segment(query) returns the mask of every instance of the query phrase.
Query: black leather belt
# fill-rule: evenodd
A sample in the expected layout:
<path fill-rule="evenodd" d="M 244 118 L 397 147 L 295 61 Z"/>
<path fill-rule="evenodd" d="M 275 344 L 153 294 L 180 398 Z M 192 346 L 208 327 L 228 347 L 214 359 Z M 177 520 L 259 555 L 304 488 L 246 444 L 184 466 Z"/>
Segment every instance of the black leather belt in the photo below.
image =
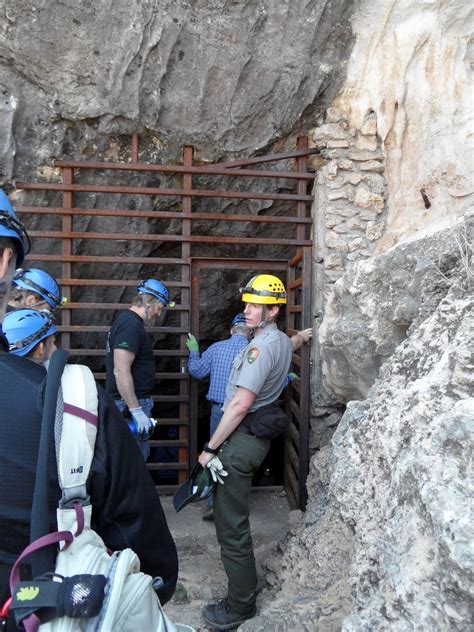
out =
<path fill-rule="evenodd" d="M 214 401 L 212 400 L 210 400 L 211 405 L 215 405 L 220 406 L 222 407 L 223 403 Z"/>

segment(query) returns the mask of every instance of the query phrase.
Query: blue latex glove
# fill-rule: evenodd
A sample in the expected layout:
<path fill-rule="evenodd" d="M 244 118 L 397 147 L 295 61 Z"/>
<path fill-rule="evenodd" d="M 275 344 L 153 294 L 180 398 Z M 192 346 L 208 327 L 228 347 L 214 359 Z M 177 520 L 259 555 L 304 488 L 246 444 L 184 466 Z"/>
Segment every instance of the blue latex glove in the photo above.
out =
<path fill-rule="evenodd" d="M 299 376 L 295 373 L 294 372 L 290 372 L 286 377 L 284 388 L 288 387 L 288 386 L 291 382 L 295 380 L 299 380 Z"/>
<path fill-rule="evenodd" d="M 131 413 L 132 420 L 129 424 L 129 427 L 133 434 L 140 440 L 147 440 L 153 431 L 155 424 L 153 420 L 148 417 L 141 407 L 129 409 L 130 415 Z"/>

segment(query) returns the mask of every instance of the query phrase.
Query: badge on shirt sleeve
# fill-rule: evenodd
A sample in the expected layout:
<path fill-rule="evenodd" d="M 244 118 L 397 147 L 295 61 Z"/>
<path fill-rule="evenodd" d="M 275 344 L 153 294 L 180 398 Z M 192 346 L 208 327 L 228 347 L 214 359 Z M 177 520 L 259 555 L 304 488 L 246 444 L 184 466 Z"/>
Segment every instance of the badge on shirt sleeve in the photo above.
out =
<path fill-rule="evenodd" d="M 256 361 L 260 353 L 260 351 L 257 347 L 253 347 L 247 352 L 247 356 L 246 356 L 248 363 L 252 364 Z"/>

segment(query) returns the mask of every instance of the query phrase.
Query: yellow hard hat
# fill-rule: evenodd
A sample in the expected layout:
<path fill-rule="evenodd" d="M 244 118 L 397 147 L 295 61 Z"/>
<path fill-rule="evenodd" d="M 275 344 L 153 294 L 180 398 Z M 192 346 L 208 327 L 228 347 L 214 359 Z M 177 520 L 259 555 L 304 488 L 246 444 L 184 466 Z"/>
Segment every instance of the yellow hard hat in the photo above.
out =
<path fill-rule="evenodd" d="M 284 285 L 280 279 L 272 275 L 266 274 L 262 274 L 253 277 L 245 287 L 239 289 L 242 296 L 242 301 L 251 303 L 262 304 L 286 304 L 287 300 L 287 296 Z"/>

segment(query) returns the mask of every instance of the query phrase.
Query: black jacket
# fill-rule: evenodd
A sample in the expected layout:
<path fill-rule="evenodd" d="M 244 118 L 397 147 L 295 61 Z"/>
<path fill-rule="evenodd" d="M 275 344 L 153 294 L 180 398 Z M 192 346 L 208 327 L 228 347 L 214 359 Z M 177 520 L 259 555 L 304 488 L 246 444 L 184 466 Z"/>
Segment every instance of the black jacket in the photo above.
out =
<path fill-rule="evenodd" d="M 100 534 L 108 548 L 116 551 L 130 546 L 140 558 L 142 572 L 162 577 L 165 586 L 158 593 L 162 603 L 166 603 L 173 595 L 177 580 L 178 564 L 176 549 L 161 504 L 138 447 L 132 437 L 124 419 L 103 389 L 99 386 L 99 421 L 95 452 L 88 484 L 93 509 L 92 526 Z M 42 397 L 46 373 L 44 368 L 26 359 L 0 352 L 0 599 L 9 593 L 6 572 L 19 554 L 29 543 L 29 527 L 42 413 Z M 56 476 L 50 480 L 50 503 L 51 531 L 57 531 L 55 514 L 60 491 Z M 56 474 L 55 463 L 50 470 Z"/>

